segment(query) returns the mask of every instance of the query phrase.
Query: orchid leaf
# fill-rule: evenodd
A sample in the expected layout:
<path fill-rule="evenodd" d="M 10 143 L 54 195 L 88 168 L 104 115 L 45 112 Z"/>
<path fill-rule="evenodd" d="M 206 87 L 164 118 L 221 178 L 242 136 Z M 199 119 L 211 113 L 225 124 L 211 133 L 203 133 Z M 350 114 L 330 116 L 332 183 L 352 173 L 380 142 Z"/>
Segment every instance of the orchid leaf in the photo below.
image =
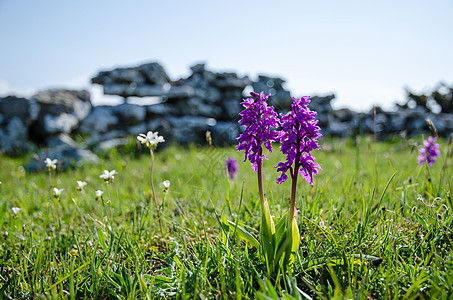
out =
<path fill-rule="evenodd" d="M 262 217 L 260 238 L 261 240 L 262 251 L 265 257 L 266 266 L 269 274 L 271 273 L 271 268 L 273 264 L 275 252 L 275 227 L 274 223 L 270 214 L 270 210 L 267 201 L 265 200 L 262 207 Z"/>
<path fill-rule="evenodd" d="M 228 226 L 229 230 L 237 233 L 239 238 L 249 243 L 254 247 L 255 247 L 259 250 L 260 245 L 258 241 L 254 238 L 252 234 L 242 227 L 229 220 L 228 219 L 224 225 Z M 223 219 L 222 222 L 224 222 Z"/>

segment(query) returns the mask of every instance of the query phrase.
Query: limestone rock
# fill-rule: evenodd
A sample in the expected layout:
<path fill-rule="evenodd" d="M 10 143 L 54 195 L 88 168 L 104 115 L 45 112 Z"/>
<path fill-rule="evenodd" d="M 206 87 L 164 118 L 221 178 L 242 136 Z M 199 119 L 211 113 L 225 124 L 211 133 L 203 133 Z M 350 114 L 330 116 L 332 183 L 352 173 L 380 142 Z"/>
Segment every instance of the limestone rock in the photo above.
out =
<path fill-rule="evenodd" d="M 81 123 L 78 130 L 83 133 L 89 134 L 98 133 L 104 133 L 116 127 L 118 123 L 118 118 L 115 114 L 115 107 L 111 106 L 95 106 L 91 112 Z"/>
<path fill-rule="evenodd" d="M 79 126 L 80 122 L 86 118 L 92 109 L 89 92 L 84 90 L 49 89 L 51 90 L 40 91 L 30 99 L 40 107 L 36 119 L 31 126 L 30 133 L 33 139 L 44 144 L 48 138 L 59 133 L 69 133 L 73 131 Z"/>

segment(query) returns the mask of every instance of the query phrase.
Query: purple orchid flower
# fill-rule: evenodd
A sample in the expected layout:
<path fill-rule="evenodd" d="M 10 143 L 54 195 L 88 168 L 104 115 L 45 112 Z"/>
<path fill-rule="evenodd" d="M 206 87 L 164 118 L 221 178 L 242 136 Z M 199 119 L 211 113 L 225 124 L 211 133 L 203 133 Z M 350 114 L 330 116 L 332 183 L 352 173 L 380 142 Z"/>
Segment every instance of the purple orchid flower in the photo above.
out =
<path fill-rule="evenodd" d="M 437 139 L 438 138 L 434 137 L 428 136 L 428 140 L 424 140 L 424 147 L 420 148 L 419 152 L 418 161 L 420 166 L 422 166 L 425 162 L 430 168 L 435 163 L 437 159 L 440 155 L 440 145 L 437 143 L 435 143 Z"/>

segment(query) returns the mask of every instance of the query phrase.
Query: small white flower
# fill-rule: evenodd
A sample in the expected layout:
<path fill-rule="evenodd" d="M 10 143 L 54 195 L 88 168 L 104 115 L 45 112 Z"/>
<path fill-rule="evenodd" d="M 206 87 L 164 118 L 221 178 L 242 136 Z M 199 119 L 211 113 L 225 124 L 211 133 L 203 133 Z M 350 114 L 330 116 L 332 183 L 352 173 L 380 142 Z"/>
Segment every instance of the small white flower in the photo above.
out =
<path fill-rule="evenodd" d="M 77 190 L 79 191 L 83 191 L 84 186 L 88 184 L 87 183 L 83 181 L 77 181 Z"/>
<path fill-rule="evenodd" d="M 119 174 L 114 170 L 110 171 L 106 170 L 104 170 L 104 173 L 98 177 L 103 178 L 106 183 L 115 181 L 114 180 L 114 175 Z"/>
<path fill-rule="evenodd" d="M 104 192 L 100 190 L 96 190 L 95 192 L 96 198 L 96 200 L 102 199 L 101 198 Z"/>
<path fill-rule="evenodd" d="M 59 198 L 61 195 L 61 193 L 65 190 L 63 189 L 54 188 L 53 190 L 54 192 L 54 196 L 55 198 Z"/>
<path fill-rule="evenodd" d="M 162 136 L 158 136 L 158 132 L 147 131 L 149 132 L 145 135 L 146 134 L 139 134 L 141 135 L 137 136 L 137 140 L 144 144 L 149 148 L 153 150 L 157 149 L 156 148 L 158 143 L 166 142 L 165 141 L 165 140 Z"/>
<path fill-rule="evenodd" d="M 21 208 L 16 207 L 12 207 L 13 214 L 16 215 L 21 211 Z"/>
<path fill-rule="evenodd" d="M 170 181 L 168 180 L 166 180 L 162 182 L 162 184 L 164 188 L 164 190 L 168 190 L 170 186 Z"/>
<path fill-rule="evenodd" d="M 53 170 L 51 169 L 55 170 L 57 166 L 58 162 L 58 160 L 56 159 L 51 160 L 50 158 L 46 158 L 45 161 L 46 166 L 49 171 Z"/>

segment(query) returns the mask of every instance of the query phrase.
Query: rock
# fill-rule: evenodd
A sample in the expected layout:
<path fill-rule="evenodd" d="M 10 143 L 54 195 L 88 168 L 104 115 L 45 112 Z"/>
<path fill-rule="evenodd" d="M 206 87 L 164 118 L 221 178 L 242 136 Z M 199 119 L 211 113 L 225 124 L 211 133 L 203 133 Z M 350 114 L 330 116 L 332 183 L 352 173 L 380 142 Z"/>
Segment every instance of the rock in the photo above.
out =
<path fill-rule="evenodd" d="M 32 97 L 32 101 L 36 103 L 39 107 L 39 112 L 30 129 L 30 134 L 35 141 L 45 144 L 47 139 L 53 135 L 61 133 L 70 133 L 78 127 L 81 121 L 87 117 L 92 108 L 89 92 L 84 90 L 79 91 L 77 90 L 51 89 L 49 90 L 41 91 Z"/>
<path fill-rule="evenodd" d="M 426 121 L 427 114 L 425 109 L 421 107 L 417 107 L 414 109 L 407 109 L 398 111 L 398 117 L 403 125 L 402 126 L 403 130 L 407 130 L 409 134 L 413 135 L 422 133 L 425 129 L 427 131 L 428 127 Z M 395 123 L 391 119 L 390 123 Z"/>
<path fill-rule="evenodd" d="M 198 115 L 206 117 L 214 118 L 218 118 L 221 116 L 222 112 L 222 108 L 219 106 L 214 105 L 210 105 L 200 98 L 197 98 L 193 97 L 195 98 L 190 98 L 187 102 L 183 103 L 184 102 L 179 102 L 179 105 L 183 105 L 180 109 L 180 110 L 185 112 L 185 115 Z"/>
<path fill-rule="evenodd" d="M 318 124 L 321 128 L 325 128 L 329 126 L 329 121 L 330 123 L 331 119 L 335 119 L 334 117 L 332 118 L 331 115 L 333 111 L 333 109 L 331 105 L 331 101 L 335 98 L 335 95 L 331 94 L 333 95 L 321 96 L 314 96 L 310 97 L 311 103 L 310 101 L 309 107 L 312 111 L 316 111 L 317 113 L 316 119 L 319 121 Z"/>
<path fill-rule="evenodd" d="M 188 86 L 173 86 L 173 85 L 162 95 L 167 101 L 171 102 L 173 100 L 185 99 L 196 96 L 194 87 Z"/>
<path fill-rule="evenodd" d="M 147 83 L 155 85 L 163 85 L 166 83 L 172 82 L 164 69 L 160 64 L 156 62 L 154 62 L 145 64 L 139 66 L 139 68 L 145 76 Z"/>
<path fill-rule="evenodd" d="M 261 75 L 259 75 L 257 81 L 253 82 L 252 86 L 257 93 L 258 93 L 262 91 L 266 94 L 270 93 L 270 89 L 274 89 L 275 91 L 284 90 L 283 86 L 284 80 L 280 78 L 276 77 L 272 77 Z"/>
<path fill-rule="evenodd" d="M 357 117 L 357 113 L 352 111 L 349 109 L 343 108 L 345 109 L 341 109 L 335 110 L 332 112 L 332 114 L 334 118 L 341 122 L 348 122 L 352 121 Z"/>
<path fill-rule="evenodd" d="M 325 130 L 331 135 L 335 136 L 344 137 L 351 136 L 353 133 L 353 128 L 350 123 L 346 122 L 343 122 L 333 121 L 331 122 L 330 122 L 328 127 Z"/>
<path fill-rule="evenodd" d="M 453 121 L 452 114 L 450 113 L 444 113 L 440 114 L 433 114 L 430 118 L 438 131 L 439 135 L 446 137 L 449 137 L 452 132 L 453 134 Z"/>
<path fill-rule="evenodd" d="M 232 98 L 228 99 L 223 100 L 221 106 L 223 110 L 223 114 L 222 115 L 221 120 L 230 121 L 239 121 L 240 117 L 238 114 L 243 110 L 243 106 L 241 105 L 242 99 Z"/>
<path fill-rule="evenodd" d="M 398 113 L 389 113 L 389 121 L 387 125 L 387 128 L 388 132 L 400 132 L 404 130 L 405 130 L 405 118 Z"/>
<path fill-rule="evenodd" d="M 28 130 L 26 126 L 19 117 L 10 117 L 0 128 L 0 153 L 12 156 L 16 156 L 24 153 L 30 150 L 32 147 L 28 139 Z"/>
<path fill-rule="evenodd" d="M 75 148 L 65 145 L 50 149 L 46 149 L 42 150 L 33 158 L 29 162 L 26 166 L 26 170 L 36 172 L 45 170 L 45 165 L 44 160 L 48 157 L 52 159 L 58 159 L 59 164 L 59 168 L 62 172 L 68 169 L 74 169 L 81 166 L 86 165 L 97 164 L 99 161 L 98 157 L 95 154 L 88 150 Z"/>
<path fill-rule="evenodd" d="M 223 122 L 219 121 L 213 126 L 208 129 L 211 131 L 212 136 L 213 144 L 221 146 L 228 146 L 236 143 L 237 141 L 236 139 L 239 135 L 239 126 L 237 122 Z"/>
<path fill-rule="evenodd" d="M 128 139 L 126 138 L 114 138 L 116 139 L 111 139 L 100 142 L 97 146 L 97 151 L 95 152 L 102 151 L 107 151 L 113 148 L 123 147 L 128 144 Z"/>
<path fill-rule="evenodd" d="M 181 114 L 174 105 L 170 105 L 167 103 L 158 103 L 160 104 L 156 104 L 150 105 L 146 107 L 147 113 L 147 119 L 157 117 L 155 116 L 174 115 L 179 115 Z"/>
<path fill-rule="evenodd" d="M 99 144 L 109 140 L 125 138 L 128 134 L 125 130 L 118 130 L 114 129 L 109 131 L 105 133 L 94 133 L 86 138 L 84 142 L 87 148 L 91 149 L 96 152 L 98 148 Z"/>
<path fill-rule="evenodd" d="M 104 85 L 111 84 L 129 84 L 133 83 L 138 84 L 144 84 L 146 81 L 145 75 L 137 68 L 117 68 L 111 71 L 102 71 L 96 76 L 91 79 L 92 83 Z"/>
<path fill-rule="evenodd" d="M 36 107 L 32 107 L 32 104 L 30 100 L 25 98 L 20 98 L 13 96 L 9 96 L 4 98 L 0 98 L 0 113 L 3 117 L 5 119 L 16 117 L 24 121 L 25 124 L 29 124 L 32 120 L 33 115 L 36 119 L 36 112 L 32 115 L 33 109 L 36 111 Z"/>
<path fill-rule="evenodd" d="M 105 95 L 117 95 L 123 97 L 137 96 L 137 85 L 134 83 L 122 84 L 124 83 L 105 83 L 103 87 L 103 91 Z M 152 90 L 153 89 L 156 88 L 156 91 L 148 92 L 153 96 L 162 94 L 161 93 L 161 88 L 159 87 L 150 86 Z"/>
<path fill-rule="evenodd" d="M 145 121 L 146 113 L 146 107 L 138 105 L 130 104 L 120 104 L 122 105 L 114 106 L 112 110 L 118 121 L 117 122 L 123 126 L 127 126 L 136 125 L 141 123 Z"/>
<path fill-rule="evenodd" d="M 59 114 L 61 115 L 56 116 L 48 114 L 43 116 L 43 128 L 46 133 L 51 135 L 61 133 L 69 133 L 73 130 L 77 128 L 80 121 L 75 115 L 65 113 Z"/>
<path fill-rule="evenodd" d="M 69 135 L 65 134 L 59 134 L 59 135 L 51 137 L 52 138 L 48 139 L 48 147 L 51 148 L 63 146 L 66 146 L 74 148 L 78 148 L 79 146 L 76 141 L 72 139 Z"/>
<path fill-rule="evenodd" d="M 137 85 L 145 83 L 145 77 L 141 70 L 137 68 L 117 68 L 110 72 L 109 76 L 113 83 L 124 83 L 128 84 L 133 83 L 137 84 Z"/>
<path fill-rule="evenodd" d="M 124 97 L 128 97 L 135 96 L 139 97 L 158 96 L 162 96 L 169 93 L 169 98 L 173 96 L 177 97 L 181 92 L 185 93 L 187 92 L 180 89 L 169 91 L 170 87 L 166 88 L 166 85 L 172 82 L 162 66 L 156 62 L 151 63 L 143 64 L 137 67 L 129 68 L 118 68 L 111 71 L 101 71 L 96 76 L 91 79 L 92 83 L 99 84 L 104 86 L 104 94 L 111 95 L 118 95 Z"/>
<path fill-rule="evenodd" d="M 0 99 L 0 153 L 12 156 L 22 154 L 30 150 L 32 146 L 29 141 L 29 132 L 28 128 L 33 121 L 33 117 L 36 117 L 36 106 L 29 99 L 12 96 L 8 96 Z"/>
<path fill-rule="evenodd" d="M 59 115 L 63 113 L 69 113 L 74 115 L 80 120 L 85 118 L 90 113 L 92 106 L 90 99 L 90 95 L 88 91 L 84 90 L 49 89 L 51 90 L 40 91 L 32 97 L 32 100 L 36 101 L 40 108 L 39 115 L 44 115 L 48 114 L 55 115 Z"/>
<path fill-rule="evenodd" d="M 135 137 L 140 134 L 142 133 L 146 134 L 150 129 L 147 127 L 146 123 L 142 123 L 135 126 L 130 126 L 126 128 L 127 135 L 125 135 L 125 137 L 130 136 L 132 136 L 131 135 Z"/>
<path fill-rule="evenodd" d="M 115 106 L 95 106 L 91 112 L 81 123 L 78 130 L 82 133 L 91 134 L 95 134 L 104 133 L 116 127 L 118 123 L 118 118 L 115 114 Z"/>
<path fill-rule="evenodd" d="M 335 94 L 330 94 L 332 95 L 322 96 L 314 96 L 310 97 L 311 102 L 309 105 L 310 109 L 319 112 L 330 112 L 333 110 L 331 105 L 331 101 L 335 99 Z"/>
<path fill-rule="evenodd" d="M 112 83 L 110 84 L 104 84 L 104 94 L 109 95 L 118 95 L 122 97 L 162 97 L 169 101 L 175 100 L 182 99 L 195 96 L 195 91 L 193 87 L 187 86 L 176 86 L 170 85 L 162 86 L 148 85 L 150 84 L 137 85 L 133 83 L 129 84 Z"/>
<path fill-rule="evenodd" d="M 198 116 L 185 116 L 181 117 L 170 117 L 166 118 L 170 124 L 171 128 L 171 134 L 172 138 L 176 139 L 179 143 L 186 144 L 195 142 L 203 142 L 205 139 L 205 133 L 209 127 L 207 123 L 207 118 Z"/>
<path fill-rule="evenodd" d="M 162 116 L 180 116 L 195 115 L 208 117 L 215 118 L 219 118 L 222 114 L 222 108 L 218 105 L 210 105 L 203 99 L 196 97 L 191 98 L 170 103 L 166 102 L 148 106 L 147 109 L 147 114 L 149 117 Z"/>
<path fill-rule="evenodd" d="M 382 113 L 378 114 L 376 114 L 374 118 L 372 112 L 371 115 L 367 115 L 366 120 L 365 118 L 366 131 L 372 133 L 377 132 L 375 133 L 388 132 L 390 129 L 388 125 L 389 125 L 388 119 L 386 115 Z"/>
<path fill-rule="evenodd" d="M 190 68 L 193 73 L 186 79 L 178 80 L 175 84 L 182 86 L 189 86 L 193 88 L 196 96 L 202 99 L 208 103 L 219 103 L 222 99 L 222 92 L 213 84 L 217 76 L 213 72 L 205 70 L 205 64 L 198 64 Z"/>
<path fill-rule="evenodd" d="M 224 72 L 226 73 L 215 73 L 215 78 L 213 82 L 211 83 L 216 87 L 217 87 L 221 89 L 237 89 L 241 91 L 248 85 L 252 84 L 252 81 L 246 76 L 242 77 L 238 77 L 236 73 L 228 72 Z"/>
<path fill-rule="evenodd" d="M 105 85 L 114 83 L 121 84 L 123 83 L 128 84 L 134 83 L 137 85 L 145 84 L 152 85 L 162 85 L 171 81 L 164 69 L 160 64 L 156 62 L 149 63 L 143 64 L 137 67 L 129 68 L 117 68 L 113 70 L 109 71 L 102 71 L 92 78 L 91 82 L 96 84 Z"/>

